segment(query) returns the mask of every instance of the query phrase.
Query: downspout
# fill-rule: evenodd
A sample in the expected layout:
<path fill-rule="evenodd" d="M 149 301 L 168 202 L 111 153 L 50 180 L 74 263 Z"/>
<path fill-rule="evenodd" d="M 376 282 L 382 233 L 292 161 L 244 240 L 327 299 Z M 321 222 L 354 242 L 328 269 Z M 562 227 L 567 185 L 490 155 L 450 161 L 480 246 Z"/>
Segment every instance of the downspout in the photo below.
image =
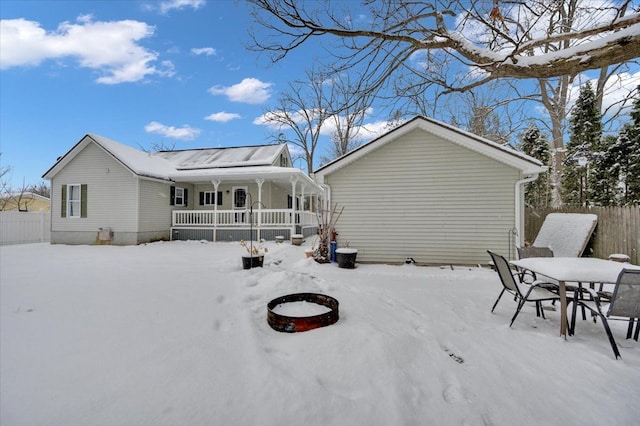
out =
<path fill-rule="evenodd" d="M 534 181 L 539 177 L 537 173 L 520 180 L 515 183 L 515 226 L 514 231 L 516 238 L 516 246 L 521 246 L 523 237 L 522 232 L 521 213 L 521 201 L 522 189 L 521 189 L 523 185 Z M 509 257 L 511 254 L 509 252 Z"/>

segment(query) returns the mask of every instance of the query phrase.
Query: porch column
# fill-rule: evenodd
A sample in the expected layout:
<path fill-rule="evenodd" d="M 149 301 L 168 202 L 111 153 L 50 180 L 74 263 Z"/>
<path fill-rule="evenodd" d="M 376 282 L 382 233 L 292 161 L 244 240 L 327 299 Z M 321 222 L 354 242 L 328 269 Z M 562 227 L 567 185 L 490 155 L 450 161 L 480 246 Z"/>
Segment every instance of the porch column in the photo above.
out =
<path fill-rule="evenodd" d="M 262 204 L 261 198 L 262 200 L 262 186 L 264 182 L 264 178 L 256 178 L 256 182 L 258 186 L 258 210 L 257 233 L 257 240 L 260 241 L 261 233 L 262 218 L 261 214 Z"/>
<path fill-rule="evenodd" d="M 296 210 L 296 194 L 295 190 L 298 179 L 297 177 L 292 175 L 291 177 L 290 175 L 290 180 L 292 184 L 292 207 L 291 216 L 292 222 L 291 235 L 297 234 L 296 233 L 296 218 L 295 214 Z"/>
<path fill-rule="evenodd" d="M 218 194 L 218 189 L 220 184 L 220 180 L 212 180 L 212 184 L 214 185 L 214 219 L 213 238 L 213 242 L 217 241 L 217 216 Z"/>
<path fill-rule="evenodd" d="M 306 184 L 302 183 L 301 186 L 301 203 L 302 205 L 300 210 L 303 214 L 301 217 L 301 225 L 305 224 L 304 223 L 304 218 L 305 208 L 304 204 L 305 198 L 304 200 L 305 194 Z"/>

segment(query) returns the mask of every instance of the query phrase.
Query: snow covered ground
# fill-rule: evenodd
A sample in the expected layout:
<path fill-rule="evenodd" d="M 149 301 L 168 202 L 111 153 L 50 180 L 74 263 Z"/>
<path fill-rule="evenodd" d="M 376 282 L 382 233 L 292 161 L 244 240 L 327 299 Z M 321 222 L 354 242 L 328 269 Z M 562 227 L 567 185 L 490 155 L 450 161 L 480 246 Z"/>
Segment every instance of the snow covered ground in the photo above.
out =
<path fill-rule="evenodd" d="M 547 319 L 536 318 L 533 306 L 526 307 L 512 328 L 507 327 L 516 304 L 505 296 L 493 314 L 489 311 L 501 288 L 495 271 L 477 268 L 431 268 L 412 266 L 360 265 L 354 270 L 339 269 L 334 263 L 321 265 L 303 256 L 307 243 L 300 246 L 270 243 L 264 269 L 241 270 L 242 248 L 236 243 L 174 242 L 124 247 L 33 244 L 0 247 L 0 422 L 3 426 L 18 425 L 579 425 L 636 425 L 640 416 L 640 343 L 625 339 L 625 324 L 616 321 L 612 325 L 623 359 L 615 361 L 600 322 L 578 321 L 576 337 L 559 338 L 559 311 L 547 311 Z M 340 301 L 340 320 L 335 325 L 297 334 L 277 333 L 266 323 L 266 305 L 273 298 L 295 292 L 321 292 Z"/>

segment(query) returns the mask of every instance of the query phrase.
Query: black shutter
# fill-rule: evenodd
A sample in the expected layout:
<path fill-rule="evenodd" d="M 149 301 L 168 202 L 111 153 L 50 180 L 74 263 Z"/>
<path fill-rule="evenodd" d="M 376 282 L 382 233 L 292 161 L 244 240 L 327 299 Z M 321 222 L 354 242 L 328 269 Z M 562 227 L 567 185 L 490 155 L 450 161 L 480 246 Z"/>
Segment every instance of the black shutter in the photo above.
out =
<path fill-rule="evenodd" d="M 218 206 L 222 206 L 223 202 L 222 201 L 222 191 L 218 191 L 217 194 L 217 204 Z"/>
<path fill-rule="evenodd" d="M 81 218 L 86 218 L 87 216 L 87 193 L 88 185 L 86 184 L 81 184 Z"/>
<path fill-rule="evenodd" d="M 188 191 L 186 188 L 183 190 L 184 198 L 183 203 L 184 201 L 184 206 L 188 206 Z"/>
<path fill-rule="evenodd" d="M 67 206 L 67 185 L 62 185 L 61 190 L 61 217 L 66 217 L 67 213 L 66 214 Z"/>
<path fill-rule="evenodd" d="M 202 206 L 205 204 L 205 192 L 201 191 L 199 193 L 199 205 Z"/>
<path fill-rule="evenodd" d="M 170 189 L 170 205 L 175 205 L 175 186 L 171 186 Z"/>

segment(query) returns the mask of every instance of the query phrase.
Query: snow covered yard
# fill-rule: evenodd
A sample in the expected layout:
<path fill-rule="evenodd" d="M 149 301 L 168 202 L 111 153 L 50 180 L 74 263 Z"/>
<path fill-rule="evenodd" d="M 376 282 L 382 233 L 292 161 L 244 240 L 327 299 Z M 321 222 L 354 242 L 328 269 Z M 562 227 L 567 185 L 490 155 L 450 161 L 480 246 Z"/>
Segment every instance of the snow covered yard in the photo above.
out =
<path fill-rule="evenodd" d="M 33 244 L 0 247 L 0 361 L 1 387 L 0 424 L 7 425 L 429 425 L 540 425 L 631 425 L 640 419 L 640 343 L 625 339 L 626 323 L 611 322 L 623 359 L 616 362 L 600 323 L 578 321 L 576 337 L 559 338 L 559 312 L 547 311 L 547 320 L 536 318 L 533 306 L 526 307 L 512 328 L 507 327 L 516 304 L 504 296 L 493 314 L 489 311 L 501 288 L 496 272 L 477 268 L 429 268 L 412 266 L 360 265 L 354 270 L 339 269 L 335 264 L 321 265 L 304 257 L 304 247 L 270 243 L 264 269 L 241 270 L 242 248 L 236 243 L 173 242 L 124 247 Z M 321 292 L 340 301 L 340 321 L 331 326 L 297 334 L 276 333 L 266 323 L 266 305 L 273 298 L 294 292 Z"/>

